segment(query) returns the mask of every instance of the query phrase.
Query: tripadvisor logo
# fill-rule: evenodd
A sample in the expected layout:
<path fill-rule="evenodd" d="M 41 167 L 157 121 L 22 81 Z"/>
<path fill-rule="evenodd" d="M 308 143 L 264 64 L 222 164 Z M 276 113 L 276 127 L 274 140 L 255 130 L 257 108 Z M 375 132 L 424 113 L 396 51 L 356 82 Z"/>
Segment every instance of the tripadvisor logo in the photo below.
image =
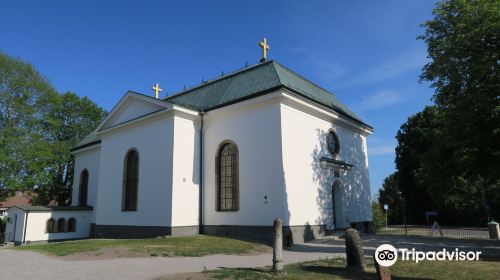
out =
<path fill-rule="evenodd" d="M 413 261 L 417 263 L 424 260 L 437 261 L 453 260 L 460 261 L 468 260 L 469 261 L 475 261 L 479 260 L 479 255 L 483 252 L 479 251 L 460 251 L 457 247 L 455 250 L 449 251 L 445 249 L 438 251 L 416 251 L 414 248 L 411 250 L 404 248 L 397 249 L 393 246 L 389 244 L 383 244 L 378 247 L 375 252 L 375 259 L 379 265 L 387 267 L 395 264 L 398 258 L 398 251 L 400 254 L 401 260 L 406 261 L 406 260 Z"/>
<path fill-rule="evenodd" d="M 395 247 L 389 244 L 383 244 L 378 247 L 375 252 L 375 258 L 378 264 L 382 266 L 391 266 L 395 264 L 398 258 L 398 256 L 397 251 Z"/>

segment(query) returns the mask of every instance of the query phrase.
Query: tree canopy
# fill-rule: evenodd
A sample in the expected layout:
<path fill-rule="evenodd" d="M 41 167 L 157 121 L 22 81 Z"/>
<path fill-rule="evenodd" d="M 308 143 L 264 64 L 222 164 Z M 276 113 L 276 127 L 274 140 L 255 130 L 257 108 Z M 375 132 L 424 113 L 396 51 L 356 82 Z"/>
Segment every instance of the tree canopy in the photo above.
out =
<path fill-rule="evenodd" d="M 500 219 L 500 120 L 500 2 L 496 0 L 450 0 L 438 2 L 433 12 L 434 18 L 423 25 L 425 33 L 418 38 L 426 43 L 430 62 L 424 66 L 420 77 L 421 81 L 429 81 L 435 90 L 433 98 L 435 106 L 428 107 L 410 118 L 401 127 L 397 135 L 398 145 L 396 149 L 396 171 L 397 187 L 404 197 L 407 207 L 407 217 L 413 222 L 421 222 L 425 217 L 423 211 L 437 210 L 440 214 L 439 219 L 451 224 L 474 225 L 484 225 L 488 216 Z M 387 193 L 390 189 L 385 187 L 381 193 Z"/>
<path fill-rule="evenodd" d="M 67 203 L 70 197 L 73 174 L 73 160 L 70 151 L 82 138 L 93 130 L 107 113 L 92 101 L 85 97 L 81 98 L 74 93 L 68 92 L 61 94 L 30 64 L 0 52 L 0 189 L 8 190 L 25 189 L 35 189 L 38 194 L 33 201 L 38 204 L 45 204 L 54 200 L 61 204 Z"/>

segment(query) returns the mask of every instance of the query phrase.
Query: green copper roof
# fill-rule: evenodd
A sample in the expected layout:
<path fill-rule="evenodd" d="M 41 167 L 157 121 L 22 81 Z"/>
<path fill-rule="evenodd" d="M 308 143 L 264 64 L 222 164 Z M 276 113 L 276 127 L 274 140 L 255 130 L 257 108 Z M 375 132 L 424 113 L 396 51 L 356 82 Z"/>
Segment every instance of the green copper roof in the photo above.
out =
<path fill-rule="evenodd" d="M 312 101 L 321 106 L 348 117 L 365 126 L 371 128 L 350 110 L 338 100 L 334 94 L 311 82 L 275 61 L 271 60 L 266 62 L 257 64 L 213 80 L 201 84 L 197 86 L 167 97 L 163 101 L 196 110 L 208 111 L 234 103 L 258 96 L 281 88 L 285 88 L 300 98 Z M 79 143 L 73 150 L 99 143 L 100 140 L 95 130 Z"/>
<path fill-rule="evenodd" d="M 283 87 L 288 88 L 302 97 L 310 100 L 351 118 L 367 126 L 364 122 L 345 106 L 331 93 L 317 85 L 309 81 L 280 64 L 271 60 L 236 72 L 228 75 L 205 83 L 174 95 L 167 97 L 165 101 L 194 109 L 207 111 L 213 109 L 232 103 L 247 99 L 260 94 Z"/>

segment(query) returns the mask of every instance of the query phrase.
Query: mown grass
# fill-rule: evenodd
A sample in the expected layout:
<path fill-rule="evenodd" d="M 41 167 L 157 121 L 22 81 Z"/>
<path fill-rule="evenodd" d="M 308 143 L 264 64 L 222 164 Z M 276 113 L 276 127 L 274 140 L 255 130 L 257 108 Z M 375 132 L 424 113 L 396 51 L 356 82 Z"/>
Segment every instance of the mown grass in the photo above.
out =
<path fill-rule="evenodd" d="M 374 265 L 372 259 L 367 259 L 368 265 L 368 272 L 353 272 L 346 269 L 346 260 L 340 258 L 336 259 L 332 259 L 313 261 L 289 265 L 285 266 L 285 273 L 277 275 L 271 272 L 269 268 L 254 268 L 222 269 L 209 272 L 211 278 L 218 279 L 246 279 L 250 280 L 265 279 L 313 279 L 317 280 L 330 279 L 376 279 L 376 274 Z M 492 261 L 481 260 L 483 261 L 424 261 L 417 264 L 409 261 L 398 261 L 391 269 L 392 279 L 444 279 L 448 280 L 477 279 L 500 279 L 500 260 Z"/>
<path fill-rule="evenodd" d="M 124 248 L 132 252 L 146 253 L 152 256 L 201 256 L 213 254 L 245 254 L 257 251 L 266 251 L 270 247 L 257 243 L 230 238 L 200 235 L 188 237 L 172 237 L 158 238 L 136 239 L 92 239 L 32 245 L 13 247 L 17 250 L 28 250 L 55 256 L 66 256 L 79 253 L 96 251 L 101 249 L 110 248 Z"/>

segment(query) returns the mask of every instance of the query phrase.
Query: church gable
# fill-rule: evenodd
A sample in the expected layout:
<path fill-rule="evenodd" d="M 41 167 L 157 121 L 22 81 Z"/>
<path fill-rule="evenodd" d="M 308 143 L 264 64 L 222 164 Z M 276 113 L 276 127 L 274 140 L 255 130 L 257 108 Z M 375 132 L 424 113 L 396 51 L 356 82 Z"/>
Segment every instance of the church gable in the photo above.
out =
<path fill-rule="evenodd" d="M 97 130 L 102 131 L 114 126 L 125 123 L 143 116 L 172 107 L 169 103 L 146 96 L 133 92 L 129 91 L 120 101 L 113 109 L 100 125 Z"/>

